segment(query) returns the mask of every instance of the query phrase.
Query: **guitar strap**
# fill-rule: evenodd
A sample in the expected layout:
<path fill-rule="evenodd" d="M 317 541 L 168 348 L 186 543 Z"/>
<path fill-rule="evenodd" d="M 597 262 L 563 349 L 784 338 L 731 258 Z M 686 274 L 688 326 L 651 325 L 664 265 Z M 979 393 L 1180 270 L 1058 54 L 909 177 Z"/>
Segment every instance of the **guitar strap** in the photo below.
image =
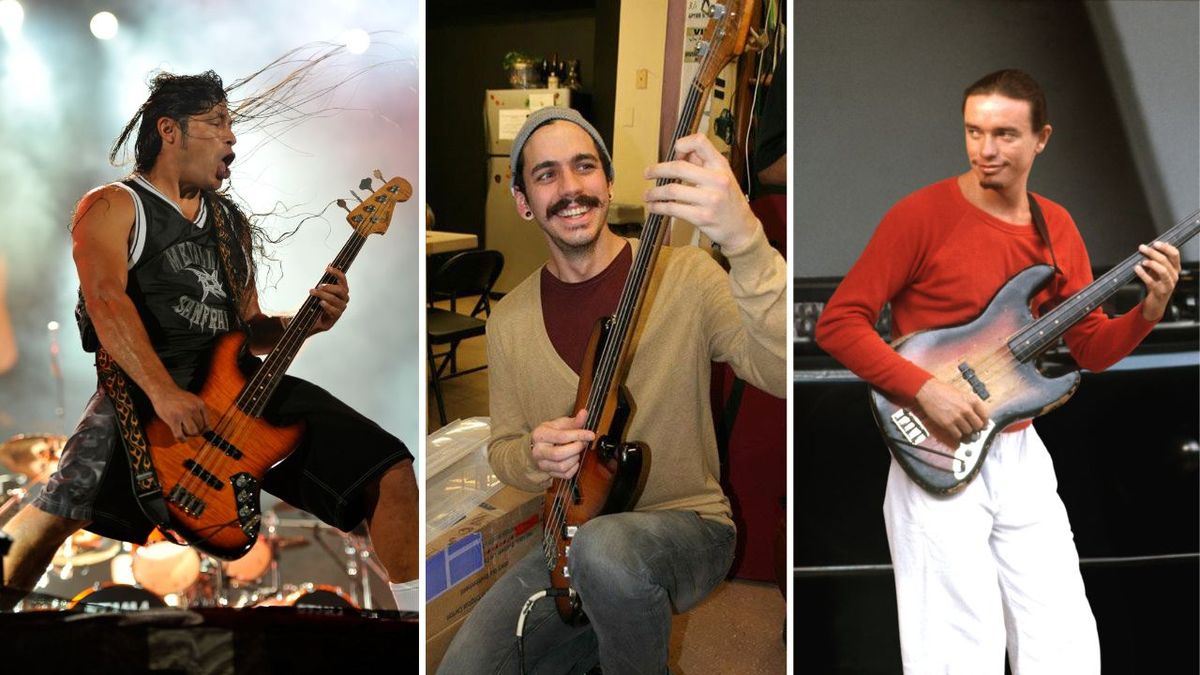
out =
<path fill-rule="evenodd" d="M 240 329 L 245 327 L 244 321 L 243 304 L 246 281 L 235 275 L 231 257 L 232 236 L 225 206 L 219 198 L 207 192 L 205 196 L 215 229 L 219 256 L 226 282 L 229 287 L 230 306 L 233 317 L 233 325 Z M 244 256 L 247 249 L 244 242 L 237 242 Z M 249 274 L 249 266 L 247 262 L 247 277 Z"/>
<path fill-rule="evenodd" d="M 1047 226 L 1042 212 L 1032 193 L 1027 193 L 1033 224 L 1049 250 L 1054 269 L 1057 274 L 1061 274 L 1062 271 L 1057 262 L 1053 249 Z"/>
<path fill-rule="evenodd" d="M 122 445 L 126 452 L 136 498 L 143 512 L 163 533 L 180 541 L 170 529 L 170 519 L 159 480 L 150 455 L 143 429 L 136 411 L 125 374 L 104 348 L 100 347 L 96 353 L 96 365 L 100 384 L 114 405 Z"/>

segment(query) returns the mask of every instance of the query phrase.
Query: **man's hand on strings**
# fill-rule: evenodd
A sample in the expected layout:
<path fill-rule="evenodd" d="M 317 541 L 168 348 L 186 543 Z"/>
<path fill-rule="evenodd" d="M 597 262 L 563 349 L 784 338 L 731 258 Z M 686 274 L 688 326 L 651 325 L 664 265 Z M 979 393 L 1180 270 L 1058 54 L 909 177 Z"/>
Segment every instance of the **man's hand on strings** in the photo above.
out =
<path fill-rule="evenodd" d="M 202 398 L 177 386 L 168 386 L 152 394 L 148 394 L 156 414 L 170 429 L 177 441 L 183 442 L 187 437 L 199 435 L 210 428 L 209 412 Z"/>
<path fill-rule="evenodd" d="M 582 452 L 595 438 L 595 433 L 584 428 L 587 418 L 587 410 L 581 410 L 573 417 L 562 417 L 542 423 L 534 429 L 531 435 L 531 454 L 538 469 L 557 479 L 569 479 L 578 471 Z"/>
<path fill-rule="evenodd" d="M 926 420 L 942 431 L 951 441 L 960 442 L 966 437 L 985 428 L 988 421 L 988 411 L 985 403 L 973 393 L 965 393 L 932 377 L 925 382 L 916 394 L 916 402 Z"/>
<path fill-rule="evenodd" d="M 760 226 L 749 205 L 725 157 L 721 155 L 704 134 L 695 134 L 678 139 L 675 145 L 675 160 L 654 165 L 645 170 L 645 178 L 675 180 L 680 182 L 654 186 L 645 192 L 644 199 L 648 210 L 652 213 L 681 218 L 693 224 L 721 248 L 732 251 L 740 249 L 751 239 Z"/>

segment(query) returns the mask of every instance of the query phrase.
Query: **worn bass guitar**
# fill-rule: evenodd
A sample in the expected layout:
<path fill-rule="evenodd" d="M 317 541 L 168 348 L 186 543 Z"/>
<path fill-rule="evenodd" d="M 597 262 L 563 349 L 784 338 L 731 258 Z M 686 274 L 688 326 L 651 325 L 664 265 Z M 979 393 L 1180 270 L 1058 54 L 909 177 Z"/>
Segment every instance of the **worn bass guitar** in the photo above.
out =
<path fill-rule="evenodd" d="M 208 375 L 198 394 L 210 410 L 211 430 L 178 443 L 167 425 L 155 416 L 144 424 L 149 453 L 163 489 L 172 532 L 207 553 L 224 559 L 236 559 L 250 550 L 258 535 L 261 517 L 259 487 L 267 470 L 292 452 L 304 436 L 303 424 L 276 428 L 261 417 L 267 403 L 321 312 L 318 299 L 309 296 L 255 374 L 248 379 L 237 365 L 247 337 L 237 330 L 219 338 L 212 354 Z M 354 231 L 330 266 L 346 272 L 370 234 L 386 232 L 395 204 L 411 197 L 411 187 L 403 178 L 393 178 L 351 210 L 347 218 Z M 319 283 L 334 283 L 334 277 L 326 271 Z M 370 179 L 365 179 L 359 188 L 370 189 Z"/>
<path fill-rule="evenodd" d="M 596 439 L 582 452 L 579 470 L 571 479 L 555 479 L 545 495 L 543 551 L 561 619 L 573 625 L 587 620 L 578 597 L 572 588 L 569 573 L 569 550 L 577 527 L 599 515 L 627 510 L 635 494 L 643 463 L 643 446 L 623 441 L 624 429 L 630 414 L 630 400 L 623 386 L 630 353 L 630 342 L 642 307 L 651 274 L 665 238 L 666 224 L 661 215 L 651 214 L 644 224 L 641 241 L 619 299 L 615 315 L 599 320 L 587 347 L 573 411 L 587 408 L 586 429 L 596 432 Z M 698 126 L 702 107 L 722 67 L 745 49 L 754 1 L 744 0 L 725 4 L 713 4 L 704 36 L 699 44 L 699 69 L 692 81 L 674 136 L 675 141 L 695 131 Z"/>
<path fill-rule="evenodd" d="M 1034 360 L 1068 330 L 1126 284 L 1137 278 L 1133 269 L 1145 258 L 1140 253 L 1130 256 L 1058 306 L 1034 320 L 1030 308 L 1030 300 L 1055 274 L 1049 265 L 1034 265 L 1013 276 L 998 292 L 981 315 L 965 325 L 911 333 L 892 344 L 899 354 L 925 369 L 936 378 L 966 393 L 974 393 L 985 402 L 989 413 L 987 427 L 958 443 L 944 440 L 936 430 L 928 428 L 916 412 L 893 401 L 883 393 L 872 388 L 871 401 L 875 419 L 894 458 L 914 481 L 932 493 L 952 494 L 966 486 L 979 471 L 996 434 L 1014 422 L 1039 416 L 1063 404 L 1074 392 L 1081 378 L 1077 371 L 1049 379 L 1037 370 Z M 1200 232 L 1200 210 L 1157 239 L 1178 247 Z"/>

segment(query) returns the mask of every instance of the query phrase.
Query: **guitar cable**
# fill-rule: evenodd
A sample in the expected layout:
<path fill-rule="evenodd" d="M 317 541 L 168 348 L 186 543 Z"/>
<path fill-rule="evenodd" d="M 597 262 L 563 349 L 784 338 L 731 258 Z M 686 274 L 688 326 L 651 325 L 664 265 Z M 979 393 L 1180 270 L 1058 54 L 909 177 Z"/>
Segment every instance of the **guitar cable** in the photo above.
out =
<path fill-rule="evenodd" d="M 569 594 L 569 590 L 552 588 L 548 588 L 532 594 L 525 602 L 519 615 L 515 633 L 519 672 L 523 675 L 527 675 L 524 657 L 524 627 L 527 616 L 538 601 L 548 597 L 557 597 Z"/>

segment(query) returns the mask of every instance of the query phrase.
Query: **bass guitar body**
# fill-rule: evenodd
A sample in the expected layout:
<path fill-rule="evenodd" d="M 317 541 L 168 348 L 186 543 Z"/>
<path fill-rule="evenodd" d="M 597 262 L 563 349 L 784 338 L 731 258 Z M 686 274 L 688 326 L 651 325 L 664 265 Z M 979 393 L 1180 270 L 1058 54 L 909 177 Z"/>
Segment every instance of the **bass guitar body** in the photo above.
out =
<path fill-rule="evenodd" d="M 632 411 L 629 397 L 624 386 L 612 388 L 598 416 L 600 429 L 606 430 L 583 453 L 579 469 L 574 481 L 555 480 L 553 485 L 548 489 L 543 509 L 544 541 L 547 557 L 554 560 L 550 573 L 552 587 L 562 592 L 555 599 L 561 619 L 575 626 L 586 621 L 578 596 L 571 590 L 569 561 L 570 543 L 580 525 L 597 516 L 625 511 L 632 507 L 642 473 L 646 452 L 642 444 L 623 442 L 625 428 Z M 597 325 L 589 341 L 574 407 L 576 411 L 585 407 L 596 375 L 597 355 L 602 353 L 609 334 L 609 319 L 602 319 Z"/>
<path fill-rule="evenodd" d="M 211 415 L 224 410 L 219 419 L 210 419 L 211 430 L 178 443 L 167 424 L 157 417 L 150 418 L 145 427 L 149 451 L 161 483 L 174 530 L 191 544 L 211 555 L 225 559 L 236 559 L 248 552 L 256 540 L 261 522 L 260 485 L 267 470 L 291 453 L 299 445 L 304 433 L 304 424 L 277 427 L 256 416 L 247 414 L 235 404 L 248 383 L 238 364 L 246 338 L 242 332 L 231 332 L 219 338 L 213 352 L 207 377 L 198 395 L 205 403 Z"/>
<path fill-rule="evenodd" d="M 989 416 L 987 427 L 960 443 L 948 440 L 936 429 L 925 423 L 917 412 L 891 399 L 876 389 L 871 390 L 872 411 L 891 453 L 908 475 L 928 492 L 952 494 L 964 487 L 979 471 L 996 434 L 1014 422 L 1035 417 L 1062 404 L 1073 394 L 1081 379 L 1077 371 L 1051 379 L 1039 373 L 1032 360 L 1022 361 L 1013 354 L 1008 341 L 1021 329 L 1034 321 L 1029 306 L 1031 297 L 1052 278 L 1053 270 L 1048 265 L 1034 265 L 1011 278 L 999 291 L 979 317 L 964 325 L 913 333 L 892 344 L 897 353 L 931 373 L 933 377 L 965 393 L 974 393 L 985 402 Z"/>

